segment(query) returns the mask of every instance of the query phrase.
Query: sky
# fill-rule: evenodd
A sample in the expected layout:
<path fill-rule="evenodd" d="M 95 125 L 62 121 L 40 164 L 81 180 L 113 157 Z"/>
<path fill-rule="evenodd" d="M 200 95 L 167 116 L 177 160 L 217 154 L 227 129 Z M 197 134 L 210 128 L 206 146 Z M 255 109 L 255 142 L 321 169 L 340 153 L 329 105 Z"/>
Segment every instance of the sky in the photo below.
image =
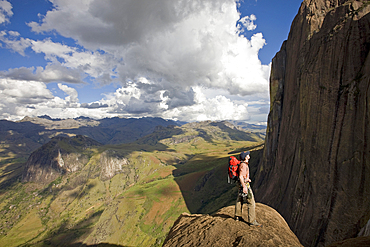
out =
<path fill-rule="evenodd" d="M 269 107 L 269 80 L 271 61 L 287 38 L 291 24 L 301 4 L 301 0 L 284 1 L 280 0 L 49 0 L 0 0 L 0 119 L 16 121 L 28 116 L 32 117 L 44 115 L 61 119 L 83 116 L 97 119 L 109 117 L 159 117 L 187 122 L 210 120 L 214 121 L 237 120 L 255 124 L 266 124 Z"/>

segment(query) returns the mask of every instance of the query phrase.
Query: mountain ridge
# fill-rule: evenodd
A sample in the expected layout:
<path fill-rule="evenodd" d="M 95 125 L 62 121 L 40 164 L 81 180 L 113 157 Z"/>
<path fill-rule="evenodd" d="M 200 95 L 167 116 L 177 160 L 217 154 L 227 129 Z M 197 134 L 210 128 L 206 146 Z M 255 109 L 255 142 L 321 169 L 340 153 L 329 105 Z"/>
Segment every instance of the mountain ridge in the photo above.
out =
<path fill-rule="evenodd" d="M 46 184 L 51 182 L 60 176 L 70 172 L 74 172 L 81 169 L 87 162 L 91 156 L 91 151 L 87 152 L 85 150 L 103 145 L 90 138 L 79 135 L 71 138 L 59 136 L 51 139 L 50 141 L 39 148 L 31 154 L 25 165 L 24 171 L 22 175 L 22 182 L 28 182 L 32 181 L 38 183 Z"/>
<path fill-rule="evenodd" d="M 34 117 L 25 117 L 22 121 L 15 122 L 4 120 L 0 120 L 0 170 L 4 171 L 6 175 L 0 177 L 0 188 L 4 187 L 17 180 L 22 172 L 22 167 L 32 152 L 46 143 L 56 136 L 67 136 L 72 137 L 78 135 L 86 136 L 96 140 L 103 144 L 109 144 L 128 143 L 136 140 L 145 135 L 151 133 L 159 125 L 167 126 L 172 125 L 176 125 L 176 122 L 157 118 L 126 119 L 122 118 L 118 118 L 95 120 L 89 118 L 81 117 L 74 119 L 53 119 L 48 116 Z"/>

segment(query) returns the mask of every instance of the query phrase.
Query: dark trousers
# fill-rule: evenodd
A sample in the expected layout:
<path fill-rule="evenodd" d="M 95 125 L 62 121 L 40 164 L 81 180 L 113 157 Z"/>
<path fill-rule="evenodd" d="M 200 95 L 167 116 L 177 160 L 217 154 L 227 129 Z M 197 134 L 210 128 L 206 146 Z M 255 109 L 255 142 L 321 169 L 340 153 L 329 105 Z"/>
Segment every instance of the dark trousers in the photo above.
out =
<path fill-rule="evenodd" d="M 251 195 L 249 199 L 247 196 L 243 196 L 243 194 L 239 192 L 238 195 L 236 202 L 235 209 L 235 216 L 237 217 L 241 217 L 246 221 L 252 224 L 257 221 L 256 220 L 255 207 L 255 201 L 253 193 L 251 188 L 249 188 L 249 192 L 247 193 L 251 193 Z"/>

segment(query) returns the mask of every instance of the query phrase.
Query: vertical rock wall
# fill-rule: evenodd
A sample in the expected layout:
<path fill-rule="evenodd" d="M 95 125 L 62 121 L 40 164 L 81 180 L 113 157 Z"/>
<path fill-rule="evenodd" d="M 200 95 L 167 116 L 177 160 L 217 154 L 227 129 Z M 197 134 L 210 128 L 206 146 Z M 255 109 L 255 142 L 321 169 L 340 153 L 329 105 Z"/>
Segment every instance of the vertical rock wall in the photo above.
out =
<path fill-rule="evenodd" d="M 305 0 L 292 24 L 288 39 L 273 59 L 270 83 L 271 105 L 263 160 L 259 165 L 255 186 L 257 200 L 272 206 L 280 212 L 305 246 L 323 246 L 339 240 L 355 237 L 370 218 L 370 65 L 370 1 Z"/>

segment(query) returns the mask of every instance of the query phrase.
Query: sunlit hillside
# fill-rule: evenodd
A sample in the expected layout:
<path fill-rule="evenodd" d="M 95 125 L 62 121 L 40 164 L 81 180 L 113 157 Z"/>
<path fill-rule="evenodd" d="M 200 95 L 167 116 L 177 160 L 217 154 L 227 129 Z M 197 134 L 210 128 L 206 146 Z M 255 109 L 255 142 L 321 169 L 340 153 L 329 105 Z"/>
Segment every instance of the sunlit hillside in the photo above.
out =
<path fill-rule="evenodd" d="M 83 152 L 88 158 L 86 164 L 75 171 L 60 170 L 60 175 L 51 183 L 14 181 L 1 191 L 0 200 L 0 207 L 2 214 L 0 224 L 0 242 L 2 246 L 56 246 L 78 244 L 82 243 L 88 245 L 103 243 L 122 246 L 160 246 L 174 222 L 181 213 L 211 213 L 223 207 L 234 204 L 236 191 L 234 186 L 227 183 L 227 162 L 230 155 L 237 155 L 242 150 L 252 150 L 251 168 L 253 172 L 261 154 L 263 139 L 262 134 L 243 131 L 225 122 L 201 122 L 179 126 L 160 127 L 154 132 L 130 144 L 95 146 L 84 147 Z M 83 146 L 81 142 L 74 142 L 69 138 L 60 138 L 55 141 L 59 153 L 57 158 L 63 160 L 64 168 L 68 168 L 67 160 L 82 150 L 72 146 L 77 144 Z M 34 155 L 33 161 L 28 160 L 27 165 L 30 169 L 40 169 L 44 164 L 38 163 L 38 156 Z M 45 168 L 42 175 L 47 176 Z M 44 144 L 39 150 L 45 148 Z"/>

